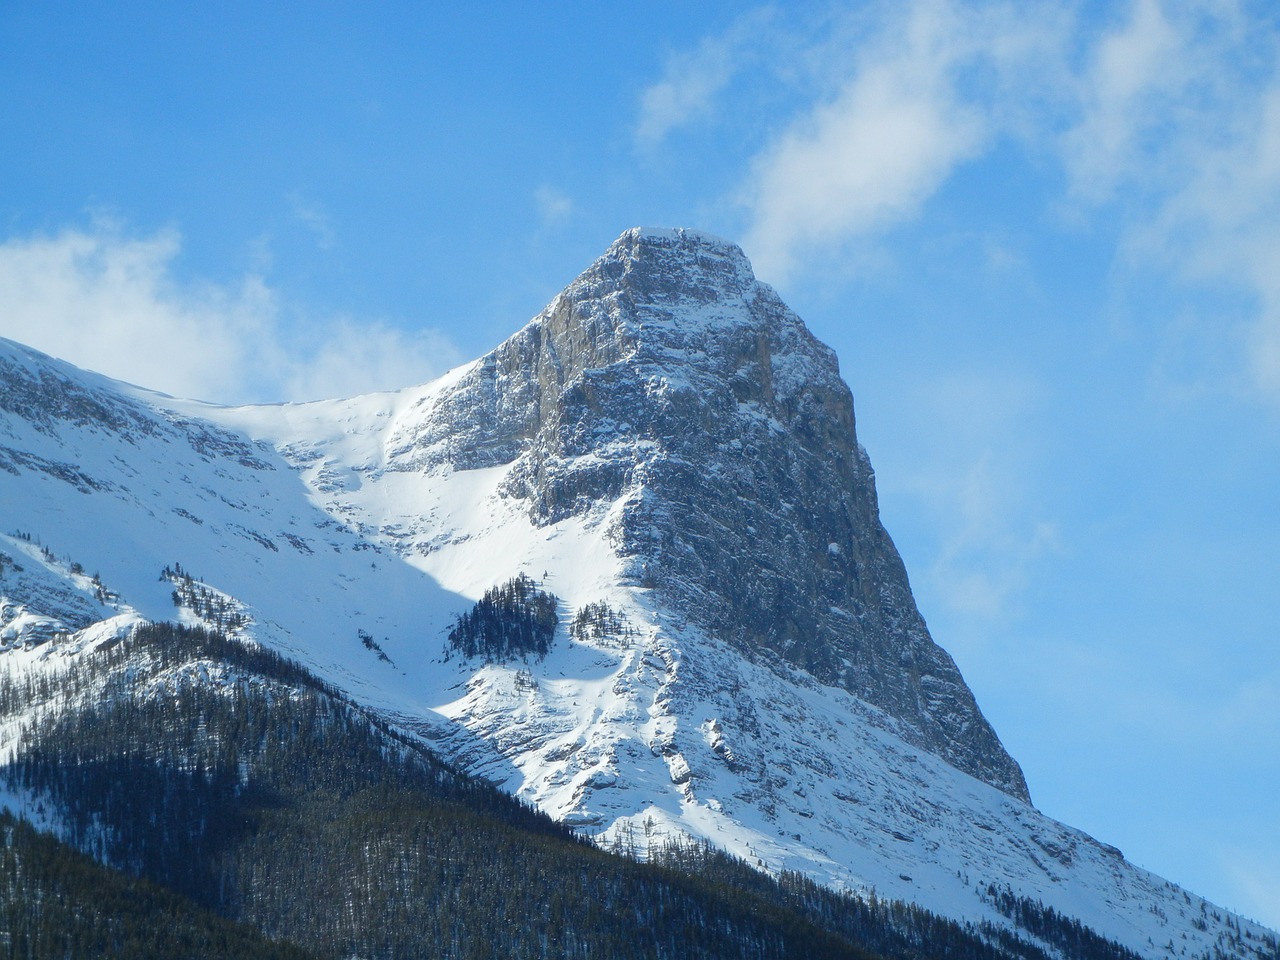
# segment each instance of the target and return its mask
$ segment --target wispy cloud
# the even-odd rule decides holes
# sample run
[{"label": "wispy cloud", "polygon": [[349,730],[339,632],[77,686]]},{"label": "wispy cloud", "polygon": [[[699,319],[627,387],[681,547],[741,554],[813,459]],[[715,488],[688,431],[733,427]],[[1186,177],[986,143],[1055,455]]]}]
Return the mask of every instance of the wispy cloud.
[{"label": "wispy cloud", "polygon": [[796,118],[754,159],[742,195],[751,217],[746,244],[764,277],[784,282],[802,259],[815,259],[825,266],[832,249],[913,218],[958,166],[990,149],[1002,111],[997,95],[1001,80],[1034,53],[1034,33],[1026,23],[993,6],[979,10],[941,0],[919,0],[913,4],[884,6],[878,27],[860,33],[845,60],[850,65],[836,92]]},{"label": "wispy cloud", "polygon": [[[1223,113],[1215,134],[1188,135],[1178,163],[1182,173],[1172,184],[1153,215],[1134,230],[1132,243],[1142,255],[1154,256],[1178,274],[1183,283],[1221,285],[1252,300],[1253,312],[1242,335],[1251,383],[1273,402],[1280,403],[1280,77],[1274,77],[1264,89],[1241,88],[1215,108]],[[1229,327],[1218,334],[1233,335]]]},{"label": "wispy cloud", "polygon": [[1272,401],[1280,403],[1280,68],[1280,36],[1273,23],[1256,22],[1246,15],[1247,5],[1210,2],[1184,4],[1136,0],[1125,19],[1100,37],[1082,75],[1079,120],[1063,137],[1063,163],[1079,202],[1120,212],[1125,224],[1123,256],[1131,263],[1166,270],[1179,287],[1225,293],[1224,304],[1241,295],[1252,302],[1252,315],[1242,330],[1229,309],[1207,319],[1216,337],[1240,342],[1241,366],[1253,388]]},{"label": "wispy cloud", "polygon": [[352,318],[334,318],[321,325],[320,337],[313,347],[283,369],[281,381],[286,396],[301,398],[351,396],[376,390],[385,390],[427,381],[465,359],[446,335],[434,330],[406,332],[379,321],[363,321]]},{"label": "wispy cloud", "polygon": [[971,371],[944,376],[922,376],[918,381],[901,384],[898,404],[909,430],[912,454],[894,482],[897,496],[909,497],[937,539],[921,581],[929,594],[952,614],[987,622],[1010,617],[1037,564],[1060,548],[1059,532],[1052,520],[1039,516],[1027,497],[1026,465],[1013,451],[1028,451],[1040,391],[1033,382],[1010,374]]},{"label": "wispy cloud", "polygon": [[1061,545],[1057,526],[1046,520],[1034,521],[1010,509],[1021,492],[1020,478],[1001,473],[989,451],[984,451],[966,465],[959,483],[949,482],[943,497],[934,500],[949,503],[952,520],[943,531],[943,540],[928,573],[944,602],[956,612],[990,622],[1008,617],[1031,577],[1032,568]]},{"label": "wispy cloud", "polygon": [[[1137,0],[1088,18],[1071,4],[1014,5],[946,0],[913,0],[858,8],[839,30],[810,34],[807,44],[827,74],[827,92],[776,125],[777,132],[745,163],[746,173],[735,195],[748,216],[744,244],[763,278],[784,285],[798,277],[857,270],[878,258],[865,255],[888,231],[926,216],[926,207],[966,164],[990,160],[996,149],[1018,151],[1025,163],[1061,171],[1061,191],[1043,193],[1044,212],[1067,212],[1071,220],[1116,230],[1116,274],[1164,272],[1167,284],[1202,293],[1220,290],[1253,303],[1246,325],[1228,311],[1210,319],[1214,336],[1236,342],[1236,369],[1263,397],[1280,401],[1280,30],[1258,7],[1224,0]],[[690,105],[749,88],[717,57],[733,45],[724,37],[707,41],[662,81],[678,88],[687,70]],[[672,108],[661,116],[682,117],[694,108]]]},{"label": "wispy cloud", "polygon": [[564,221],[573,213],[575,206],[572,198],[562,191],[545,183],[534,190],[534,200],[544,227]]},{"label": "wispy cloud", "polygon": [[1246,899],[1244,903],[1232,905],[1248,917],[1255,918],[1275,929],[1280,925],[1280,873],[1275,864],[1275,850],[1266,848],[1269,841],[1264,838],[1260,844],[1256,843],[1248,847],[1237,847],[1220,851],[1220,866],[1223,872],[1234,880],[1236,891]]},{"label": "wispy cloud", "polygon": [[386,324],[343,318],[294,317],[263,278],[251,273],[228,285],[178,280],[174,271],[182,240],[173,230],[137,239],[106,223],[84,230],[68,230],[53,236],[12,239],[0,245],[0,334],[113,377],[181,396],[225,402],[267,401],[338,396],[426,381],[459,360],[457,352],[438,332],[405,333]]},{"label": "wispy cloud", "polygon": [[332,222],[332,218],[327,208],[320,202],[306,198],[300,193],[296,191],[289,194],[287,198],[294,218],[310,230],[315,237],[318,248],[325,251],[334,249],[338,242],[337,232]]},{"label": "wispy cloud", "polygon": [[1158,0],[1136,0],[1126,20],[1095,42],[1082,74],[1074,80],[1080,120],[1062,137],[1062,157],[1075,193],[1089,202],[1110,199],[1117,187],[1139,173],[1158,129],[1169,124],[1169,112],[1193,78],[1187,55],[1188,39],[1168,20]]},{"label": "wispy cloud", "polygon": [[1206,149],[1197,159],[1195,174],[1168,204],[1155,230],[1166,229],[1165,237],[1183,234],[1181,265],[1193,273],[1225,282],[1251,296],[1256,309],[1244,335],[1252,381],[1274,404],[1280,404],[1280,81],[1240,106],[1233,138],[1222,147]]},{"label": "wispy cloud", "polygon": [[661,78],[642,92],[639,118],[635,128],[635,141],[642,147],[654,147],[675,130],[711,115],[720,96],[739,72],[752,65],[768,36],[774,14],[768,7],[747,13],[737,20],[725,34],[705,38],[694,50],[668,54]]}]

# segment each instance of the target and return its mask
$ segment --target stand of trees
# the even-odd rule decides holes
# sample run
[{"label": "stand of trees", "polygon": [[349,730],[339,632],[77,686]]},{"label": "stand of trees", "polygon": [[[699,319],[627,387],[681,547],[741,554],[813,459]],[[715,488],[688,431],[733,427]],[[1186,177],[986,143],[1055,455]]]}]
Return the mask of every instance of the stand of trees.
[{"label": "stand of trees", "polygon": [[624,613],[613,608],[606,601],[596,601],[579,608],[570,625],[570,635],[573,639],[586,642],[609,643],[624,647],[629,646],[637,633]]},{"label": "stand of trees", "polygon": [[236,632],[249,625],[250,619],[237,603],[209,588],[201,581],[182,569],[180,563],[171,568],[167,566],[161,571],[161,579],[171,581],[174,585],[172,600],[175,606],[188,608],[197,616],[215,629]]},{"label": "stand of trees", "polygon": [[459,615],[448,635],[448,646],[468,657],[480,657],[491,662],[500,662],[522,657],[545,657],[553,643],[558,623],[558,598],[538,588],[536,582],[526,575],[520,574],[505,583],[489,589],[470,611]]}]

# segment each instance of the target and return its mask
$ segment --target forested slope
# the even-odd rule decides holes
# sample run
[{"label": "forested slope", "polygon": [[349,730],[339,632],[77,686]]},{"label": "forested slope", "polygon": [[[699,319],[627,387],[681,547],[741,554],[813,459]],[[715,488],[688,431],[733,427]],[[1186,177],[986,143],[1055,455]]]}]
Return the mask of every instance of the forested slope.
[{"label": "forested slope", "polygon": [[400,738],[289,661],[203,631],[156,624],[106,650],[85,654],[56,684],[10,679],[0,687],[0,710],[11,717],[44,700],[50,711],[25,724],[15,757],[4,770],[11,789],[43,797],[60,813],[68,840],[114,866],[147,877],[225,916],[248,922],[268,934],[337,956],[867,957],[848,941],[760,895],[744,895],[671,869],[641,864],[600,850],[499,791],[450,771],[426,750]]},{"label": "forested slope", "polygon": [[225,920],[171,892],[103,866],[6,812],[0,814],[0,957],[34,960],[90,957],[117,960],[231,960],[248,957],[264,960],[307,960],[317,955],[291,944],[271,942],[254,928]]},{"label": "forested slope", "polygon": [[[992,928],[968,928],[913,907],[856,900],[792,875],[772,878],[704,845],[673,844],[654,852],[649,863],[600,849],[543,815],[485,784],[457,773],[418,742],[403,737],[288,659],[211,632],[162,624],[142,626],[130,636],[70,658],[58,676],[12,674],[0,684],[0,716],[21,728],[3,777],[12,792],[41,799],[55,813],[67,841],[120,871],[145,878],[201,907],[327,957],[738,957],[911,958],[946,955],[961,960],[1045,960],[1043,949]],[[1130,960],[1133,955],[1094,937],[1056,944],[1067,958]],[[44,922],[29,900],[10,898],[10,930]]]}]

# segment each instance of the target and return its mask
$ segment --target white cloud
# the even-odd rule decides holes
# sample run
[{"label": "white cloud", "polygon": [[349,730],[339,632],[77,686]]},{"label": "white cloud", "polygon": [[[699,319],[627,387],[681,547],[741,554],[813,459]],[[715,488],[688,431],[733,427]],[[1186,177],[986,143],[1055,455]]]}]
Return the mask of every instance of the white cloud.
[{"label": "white cloud", "polygon": [[[1061,194],[1042,193],[1045,208],[1069,212],[1086,226],[1114,231],[1117,290],[1163,275],[1162,285],[1208,298],[1204,336],[1235,344],[1234,382],[1221,383],[1221,367],[1207,372],[1206,381],[1232,391],[1243,381],[1256,394],[1280,403],[1280,33],[1274,20],[1235,0],[1138,0],[1089,15],[1071,4],[1016,5],[955,0],[914,0],[859,7],[826,36],[811,32],[807,43],[829,84],[828,94],[786,119],[752,161],[737,195],[748,215],[744,244],[762,278],[782,285],[793,279],[864,272],[875,257],[876,240],[894,227],[923,218],[930,199],[943,190],[959,168],[1007,146],[1043,173],[1056,165],[1064,177]],[[716,39],[688,59],[704,72],[687,89],[721,94],[732,76],[717,70]],[[1167,332],[1153,332],[1153,367],[1168,351]],[[1237,307],[1242,296],[1253,304],[1251,318],[1242,325]]]},{"label": "white cloud", "polygon": [[[1077,199],[1122,215],[1125,264],[1163,269],[1181,289],[1216,294],[1225,307],[1207,319],[1214,337],[1238,342],[1236,367],[1247,375],[1251,388],[1273,401],[1280,401],[1280,71],[1280,36],[1273,25],[1249,20],[1238,5],[1225,3],[1177,4],[1138,0],[1130,18],[1098,41],[1097,53],[1083,79],[1079,121],[1064,137],[1063,159]],[[1229,304],[1235,295],[1252,300],[1252,315],[1243,329]]]},{"label": "white cloud", "polygon": [[714,98],[728,84],[733,72],[733,59],[725,44],[717,40],[705,42],[693,57],[672,58],[668,63],[663,79],[646,89],[641,98],[641,114],[635,134],[638,143],[648,146],[660,142],[674,129],[710,112]]},{"label": "white cloud", "polygon": [[737,73],[754,60],[754,51],[770,31],[773,12],[767,8],[745,14],[723,35],[706,38],[693,51],[668,55],[661,79],[645,89],[641,95],[640,114],[635,130],[635,139],[642,147],[654,147],[673,131],[712,114],[717,99]]},{"label": "white cloud", "polygon": [[456,351],[437,333],[409,334],[379,323],[359,324],[345,317],[288,322],[278,295],[258,276],[251,274],[227,285],[179,281],[173,274],[182,241],[173,230],[140,239],[127,237],[110,225],[98,224],[88,230],[68,230],[54,236],[12,239],[0,245],[0,334],[84,367],[174,395],[226,402],[316,398],[396,387],[429,379],[457,361]]},{"label": "white cloud", "polygon": [[941,599],[955,612],[989,622],[1008,617],[1016,600],[1028,584],[1033,566],[1060,545],[1057,527],[1048,521],[1031,521],[1025,514],[1021,478],[1014,476],[1008,464],[997,465],[992,453],[986,449],[963,467],[959,478],[951,477],[939,488],[934,507],[950,520],[942,527],[942,541],[928,573]]},{"label": "white cloud", "polygon": [[1138,0],[1132,5],[1130,18],[1117,29],[1103,35],[1097,43],[1084,74],[1077,84],[1081,119],[1064,137],[1063,156],[1075,192],[1091,202],[1108,198],[1122,181],[1132,178],[1141,168],[1140,160],[1154,130],[1167,122],[1170,110],[1191,79],[1186,38],[1165,15],[1158,0]]},{"label": "white cloud", "polygon": [[978,65],[1004,72],[1029,56],[1033,45],[1027,28],[993,8],[973,10],[940,0],[920,0],[914,4],[891,7],[880,30],[850,50],[853,66],[835,94],[797,119],[756,157],[743,193],[752,220],[745,243],[764,278],[783,282],[801,260],[912,218],[960,164],[986,150],[994,133],[995,104],[974,94]]},{"label": "white cloud", "polygon": [[379,322],[363,322],[348,318],[332,320],[325,324],[319,342],[301,361],[290,366],[282,382],[287,396],[305,398],[350,396],[381,389],[390,389],[429,380],[464,359],[447,337],[436,331],[405,332]]}]

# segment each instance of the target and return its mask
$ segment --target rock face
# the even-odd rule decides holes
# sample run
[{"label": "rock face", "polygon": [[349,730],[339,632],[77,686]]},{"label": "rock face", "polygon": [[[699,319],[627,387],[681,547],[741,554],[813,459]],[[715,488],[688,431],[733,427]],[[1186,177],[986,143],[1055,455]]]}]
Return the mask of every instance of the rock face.
[{"label": "rock face", "polygon": [[541,526],[616,503],[609,533],[634,585],[653,589],[659,602],[756,660],[787,662],[882,709],[902,723],[906,739],[1021,800],[1030,800],[1022,773],[982,715],[950,656],[931,640],[895,547],[879,520],[872,467],[856,438],[852,400],[832,350],[818,341],[768,286],[758,282],[739,247],[697,232],[630,230],[525,328],[468,370],[391,450],[390,468],[416,471],[446,463],[459,470],[513,464],[501,492],[524,502],[533,521]]}]

